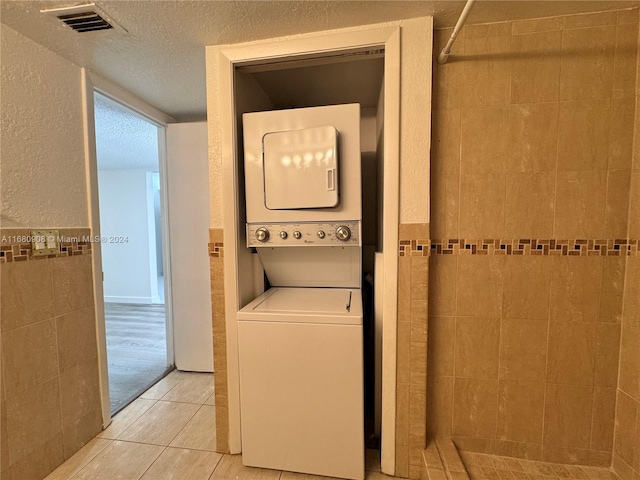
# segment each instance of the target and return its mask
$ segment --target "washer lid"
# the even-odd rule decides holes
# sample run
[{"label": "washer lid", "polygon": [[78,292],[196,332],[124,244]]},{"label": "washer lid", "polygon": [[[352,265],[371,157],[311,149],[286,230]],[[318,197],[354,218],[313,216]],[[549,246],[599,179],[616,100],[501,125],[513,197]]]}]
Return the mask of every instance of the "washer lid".
[{"label": "washer lid", "polygon": [[296,312],[337,314],[350,312],[352,299],[352,291],[345,289],[323,288],[274,288],[272,294],[266,297],[252,309],[256,312],[288,312],[292,313]]}]

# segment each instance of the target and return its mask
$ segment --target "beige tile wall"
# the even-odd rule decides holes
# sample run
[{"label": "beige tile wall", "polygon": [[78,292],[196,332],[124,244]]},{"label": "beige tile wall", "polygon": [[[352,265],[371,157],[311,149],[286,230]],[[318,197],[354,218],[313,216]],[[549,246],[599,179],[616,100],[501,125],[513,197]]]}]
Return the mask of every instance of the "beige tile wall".
[{"label": "beige tile wall", "polygon": [[[617,394],[617,407],[615,419],[615,434],[613,463],[614,469],[623,480],[632,480],[640,477],[640,258],[627,258],[625,284],[622,314],[622,324],[619,374]],[[640,238],[640,75],[636,77],[635,132],[633,161],[630,190],[630,205],[628,223],[630,237]]]},{"label": "beige tile wall", "polygon": [[[30,250],[12,261],[0,263],[0,336],[2,367],[2,382],[0,431],[1,472],[3,478],[26,479],[38,479],[43,478],[100,432],[102,423],[99,387],[92,268],[90,249],[84,249],[71,256],[36,259],[30,255]],[[90,235],[89,229],[60,229],[62,235]],[[2,229],[0,237],[9,237],[20,232],[15,229]],[[3,246],[12,245],[6,241]]]},{"label": "beige tile wall", "polygon": [[228,401],[226,339],[226,332],[224,298],[224,265],[223,228],[210,228],[209,233],[209,250],[211,281],[212,328],[214,351],[214,367],[216,426],[216,451],[222,453],[229,453],[228,436],[229,431],[228,414]]},{"label": "beige tile wall", "polygon": [[428,246],[423,249],[423,245],[428,245],[429,224],[402,224],[399,226],[398,303],[397,358],[396,411],[396,476],[407,478],[421,478],[422,452],[426,446],[426,433],[425,429],[426,409],[427,323]]},{"label": "beige tile wall", "polygon": [[[434,65],[431,242],[443,239],[638,239],[638,230],[628,229],[629,191],[632,163],[638,31],[638,9],[589,15],[561,17],[465,27],[446,66]],[[611,466],[626,256],[437,255],[429,256],[428,435],[451,435],[460,449],[564,463]],[[440,51],[451,30],[438,30],[433,51]],[[629,258],[629,269],[639,258]]]}]

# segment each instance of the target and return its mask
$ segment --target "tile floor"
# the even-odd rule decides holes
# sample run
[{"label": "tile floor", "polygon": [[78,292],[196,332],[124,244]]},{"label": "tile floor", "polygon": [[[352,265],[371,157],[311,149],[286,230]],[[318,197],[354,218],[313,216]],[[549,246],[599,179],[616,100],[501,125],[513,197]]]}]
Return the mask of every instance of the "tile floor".
[{"label": "tile floor", "polygon": [[[48,476],[46,480],[283,480],[332,480],[327,477],[323,477],[255,468],[243,467],[240,455],[222,455],[215,452],[215,418],[212,374],[192,373],[173,371],[115,416],[111,425],[62,465]],[[366,480],[388,480],[393,478],[380,473],[377,451],[368,450]]]},{"label": "tile floor", "polygon": [[611,469],[603,468],[556,464],[483,454],[464,452],[459,452],[471,480],[582,480],[621,480]]}]

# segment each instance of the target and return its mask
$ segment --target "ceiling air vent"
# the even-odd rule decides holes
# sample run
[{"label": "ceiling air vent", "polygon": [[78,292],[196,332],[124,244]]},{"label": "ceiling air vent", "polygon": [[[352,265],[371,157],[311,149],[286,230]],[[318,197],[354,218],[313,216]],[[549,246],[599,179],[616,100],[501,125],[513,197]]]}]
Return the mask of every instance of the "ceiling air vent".
[{"label": "ceiling air vent", "polygon": [[56,17],[69,27],[79,33],[100,31],[113,29],[115,26],[125,31],[127,30],[117,24],[106,14],[93,3],[80,5],[40,10],[43,13]]}]

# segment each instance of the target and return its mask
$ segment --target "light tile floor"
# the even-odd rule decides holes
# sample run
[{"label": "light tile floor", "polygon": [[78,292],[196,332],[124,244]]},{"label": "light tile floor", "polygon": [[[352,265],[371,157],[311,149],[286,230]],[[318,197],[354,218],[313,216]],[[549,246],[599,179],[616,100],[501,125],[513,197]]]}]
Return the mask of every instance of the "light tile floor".
[{"label": "light tile floor", "polygon": [[[173,371],[114,417],[112,424],[67,461],[48,476],[46,480],[283,480],[332,480],[325,477],[247,467],[243,466],[241,455],[222,455],[215,452],[215,416],[213,388],[213,374],[191,373]],[[388,480],[393,478],[380,473],[377,451],[367,449],[366,462],[366,480]]]},{"label": "light tile floor", "polygon": [[621,480],[611,469],[603,468],[556,464],[491,455],[466,452],[460,452],[460,454],[471,480]]}]

